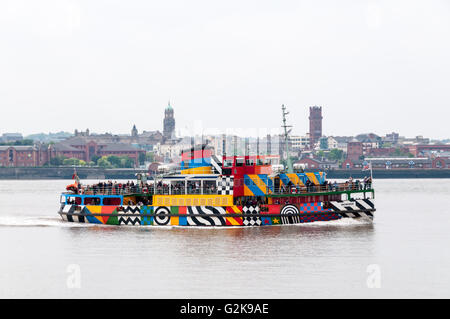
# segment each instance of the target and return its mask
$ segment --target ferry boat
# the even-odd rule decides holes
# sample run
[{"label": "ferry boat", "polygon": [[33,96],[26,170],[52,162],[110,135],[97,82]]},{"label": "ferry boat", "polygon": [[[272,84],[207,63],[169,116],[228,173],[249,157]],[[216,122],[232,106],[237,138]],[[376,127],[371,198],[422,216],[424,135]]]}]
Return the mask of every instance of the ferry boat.
[{"label": "ferry boat", "polygon": [[[328,183],[324,172],[304,172],[302,168],[296,166],[296,172],[287,155],[286,165],[273,165],[278,156],[260,155],[250,155],[247,146],[245,156],[237,156],[235,151],[233,156],[216,156],[212,148],[205,145],[198,145],[182,152],[180,165],[177,171],[154,176],[147,180],[147,174],[137,174],[137,181],[124,183],[103,182],[93,185],[84,186],[74,173],[75,183],[68,186],[60,198],[61,205],[59,213],[63,220],[70,222],[115,225],[154,226],[261,226],[295,224],[351,218],[373,220],[375,209],[372,176],[363,183],[351,180],[344,183]],[[286,123],[287,108],[282,104],[285,153],[289,155],[289,127]],[[227,148],[223,139],[223,151]]]},{"label": "ferry boat", "polygon": [[64,221],[72,222],[113,225],[156,226],[261,226],[295,224],[351,218],[372,220],[375,212],[374,199],[374,190],[371,182],[361,183],[350,181],[343,183],[328,183],[324,172],[305,172],[300,169],[292,173],[273,170],[272,160],[276,157],[266,155],[254,156],[216,156],[208,145],[201,145],[182,152],[180,166],[178,172],[162,174],[150,178],[145,174],[137,174],[137,182],[119,183],[99,183],[95,185],[82,185],[77,177],[75,183],[67,187],[68,191],[61,194],[61,204],[59,213]]}]

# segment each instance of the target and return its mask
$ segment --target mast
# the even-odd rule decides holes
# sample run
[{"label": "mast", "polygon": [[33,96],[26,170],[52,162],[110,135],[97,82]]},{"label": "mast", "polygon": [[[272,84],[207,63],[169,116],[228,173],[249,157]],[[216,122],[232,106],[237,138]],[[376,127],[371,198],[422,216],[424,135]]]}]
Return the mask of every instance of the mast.
[{"label": "mast", "polygon": [[282,120],[283,122],[282,127],[284,130],[284,141],[285,145],[286,157],[285,161],[287,168],[287,173],[293,173],[293,167],[290,156],[288,155],[290,154],[289,147],[289,134],[291,131],[291,125],[287,125],[286,122],[286,117],[289,113],[286,108],[284,104],[282,106]]}]

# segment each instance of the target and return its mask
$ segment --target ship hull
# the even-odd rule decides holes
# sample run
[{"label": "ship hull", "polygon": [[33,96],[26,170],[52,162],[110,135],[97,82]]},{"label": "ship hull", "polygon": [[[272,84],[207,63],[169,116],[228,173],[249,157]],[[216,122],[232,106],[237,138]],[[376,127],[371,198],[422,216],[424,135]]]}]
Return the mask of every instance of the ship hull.
[{"label": "ship hull", "polygon": [[113,225],[149,226],[210,226],[214,227],[233,226],[243,227],[297,224],[309,223],[319,221],[328,221],[349,218],[369,220],[373,220],[375,209],[372,199],[361,199],[342,202],[330,202],[325,205],[320,202],[300,204],[272,205],[228,206],[108,206],[94,206],[70,205],[62,204],[59,213],[62,219],[68,222]]}]

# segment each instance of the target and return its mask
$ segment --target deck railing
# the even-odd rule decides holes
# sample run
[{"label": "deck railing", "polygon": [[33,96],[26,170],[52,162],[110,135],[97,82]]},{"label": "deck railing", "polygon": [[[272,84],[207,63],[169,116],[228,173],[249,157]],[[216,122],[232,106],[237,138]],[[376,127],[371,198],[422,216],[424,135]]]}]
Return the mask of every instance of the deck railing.
[{"label": "deck railing", "polygon": [[302,186],[296,185],[288,187],[289,186],[283,186],[278,188],[274,188],[273,194],[290,194],[313,193],[339,192],[346,191],[355,191],[372,190],[372,186],[370,182],[365,184],[361,183],[354,183],[356,182],[351,183],[347,182],[348,183],[337,183],[322,185],[316,185]]},{"label": "deck railing", "polygon": [[[128,195],[137,194],[160,195],[198,195],[202,194],[207,195],[211,195],[218,194],[217,187],[204,187],[203,189],[199,187],[188,187],[185,191],[185,188],[173,187],[170,190],[168,185],[153,187],[155,186],[130,186],[120,187],[112,185],[114,186],[95,187],[89,186],[84,188],[82,194],[87,195]],[[372,190],[372,186],[371,183],[355,183],[345,182],[347,183],[332,183],[324,185],[317,185],[301,186],[297,185],[289,186],[282,186],[274,189],[269,193],[271,194],[279,195],[290,194],[325,193],[330,192],[355,191]]]}]

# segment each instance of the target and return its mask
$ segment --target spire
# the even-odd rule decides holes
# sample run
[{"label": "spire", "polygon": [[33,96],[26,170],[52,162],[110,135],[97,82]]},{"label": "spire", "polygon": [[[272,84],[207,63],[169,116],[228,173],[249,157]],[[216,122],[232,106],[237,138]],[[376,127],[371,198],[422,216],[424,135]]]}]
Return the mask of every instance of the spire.
[{"label": "spire", "polygon": [[172,110],[173,109],[170,103],[170,99],[168,102],[167,108],[166,106],[166,110]]}]

